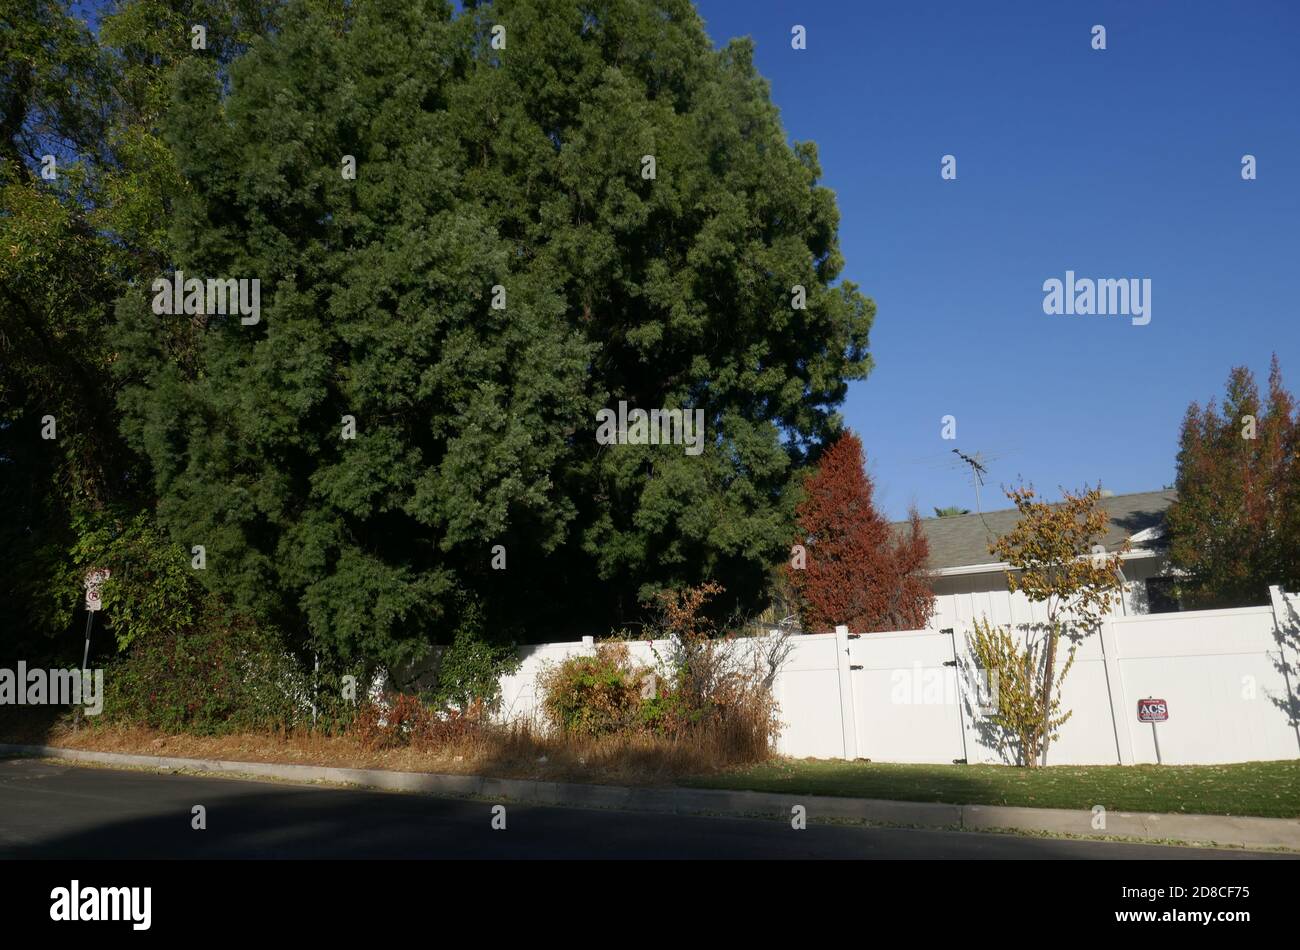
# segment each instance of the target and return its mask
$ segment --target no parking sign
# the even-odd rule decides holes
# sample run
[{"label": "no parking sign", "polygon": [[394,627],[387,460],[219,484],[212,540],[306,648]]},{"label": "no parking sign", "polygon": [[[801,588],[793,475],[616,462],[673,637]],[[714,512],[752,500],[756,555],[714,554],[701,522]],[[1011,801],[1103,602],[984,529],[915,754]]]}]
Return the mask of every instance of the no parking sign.
[{"label": "no parking sign", "polygon": [[107,569],[91,569],[85,577],[85,599],[86,609],[91,612],[102,610],[101,585],[111,576],[111,571]]},{"label": "no parking sign", "polygon": [[94,613],[102,609],[102,602],[101,589],[102,585],[111,575],[111,571],[107,569],[91,569],[85,576],[85,604],[87,612],[87,620],[82,668],[87,668],[90,645],[90,640],[94,617]]}]

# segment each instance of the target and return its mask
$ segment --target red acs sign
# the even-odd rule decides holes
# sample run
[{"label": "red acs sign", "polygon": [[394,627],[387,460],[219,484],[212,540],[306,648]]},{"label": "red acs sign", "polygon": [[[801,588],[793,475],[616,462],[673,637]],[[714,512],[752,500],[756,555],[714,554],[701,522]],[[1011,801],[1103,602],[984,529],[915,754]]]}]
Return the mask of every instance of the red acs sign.
[{"label": "red acs sign", "polygon": [[1149,698],[1139,700],[1137,706],[1137,714],[1139,722],[1163,722],[1169,719],[1168,703],[1163,699]]}]

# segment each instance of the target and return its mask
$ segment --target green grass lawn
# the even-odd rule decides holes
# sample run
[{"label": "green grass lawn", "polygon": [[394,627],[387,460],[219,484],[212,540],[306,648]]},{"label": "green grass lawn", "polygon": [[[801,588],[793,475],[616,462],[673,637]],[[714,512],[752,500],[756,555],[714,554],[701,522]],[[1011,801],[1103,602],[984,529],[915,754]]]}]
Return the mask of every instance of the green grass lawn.
[{"label": "green grass lawn", "polygon": [[1110,810],[1300,818],[1300,760],[1205,766],[1057,766],[1031,770],[1006,766],[916,765],[816,760],[778,760],[773,763],[684,780],[680,784],[689,786],[908,801],[1089,809],[1098,804]]}]

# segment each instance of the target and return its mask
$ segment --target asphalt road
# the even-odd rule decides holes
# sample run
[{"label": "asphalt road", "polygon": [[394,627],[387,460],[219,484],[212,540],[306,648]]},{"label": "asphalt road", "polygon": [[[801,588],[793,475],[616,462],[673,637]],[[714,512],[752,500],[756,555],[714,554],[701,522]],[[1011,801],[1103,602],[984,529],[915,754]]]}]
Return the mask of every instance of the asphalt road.
[{"label": "asphalt road", "polygon": [[[787,822],[559,808],[506,803],[505,830],[492,829],[492,803],[182,775],[86,768],[26,759],[0,759],[0,859],[191,858],[589,858],[896,859],[901,858],[1120,859],[1279,857],[1248,852],[952,832],[819,825],[811,815],[807,830],[794,831]],[[192,829],[193,806],[206,808],[206,830]]]}]

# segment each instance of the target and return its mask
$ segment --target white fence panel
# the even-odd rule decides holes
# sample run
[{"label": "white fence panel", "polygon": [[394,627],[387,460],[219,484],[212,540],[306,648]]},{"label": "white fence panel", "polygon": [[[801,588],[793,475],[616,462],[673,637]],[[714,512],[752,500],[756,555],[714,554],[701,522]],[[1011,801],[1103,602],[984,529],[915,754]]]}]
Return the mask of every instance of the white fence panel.
[{"label": "white fence panel", "polygon": [[841,709],[840,678],[836,636],[832,634],[793,637],[791,653],[773,684],[773,692],[778,703],[782,729],[776,748],[781,754],[793,757],[842,758],[846,756],[844,724]]},{"label": "white fence panel", "polygon": [[1297,732],[1282,709],[1289,694],[1286,679],[1278,666],[1278,646],[1271,607],[1129,617],[1114,621],[1126,711],[1123,722],[1130,734],[1135,762],[1157,762],[1152,726],[1136,721],[1136,701],[1150,697],[1164,698],[1169,703],[1170,719],[1158,725],[1161,760],[1169,764],[1214,763],[1288,758],[1297,755]]},{"label": "white fence panel", "polygon": [[[1137,700],[1153,696],[1169,701],[1170,721],[1158,725],[1162,760],[1172,765],[1300,758],[1300,598],[1274,588],[1271,607],[1114,617],[1083,641],[1063,690],[1063,706],[1074,713],[1050,748],[1048,764],[1124,764],[1156,761],[1151,725],[1137,723]],[[772,685],[783,725],[776,749],[790,757],[869,758],[875,761],[1005,763],[1015,759],[975,702],[973,665],[967,638],[983,599],[1002,623],[1024,624],[1043,619],[1031,610],[971,592],[951,595],[954,632],[928,630],[867,634],[854,638],[845,633],[792,637],[790,654]],[[541,720],[536,679],[543,666],[595,648],[589,641],[522,647],[520,671],[502,679],[502,717]],[[671,650],[667,642],[629,642],[631,656],[651,667]],[[752,641],[738,640],[732,648],[752,649]],[[1041,632],[1019,630],[1017,636],[1041,636]]]}]

